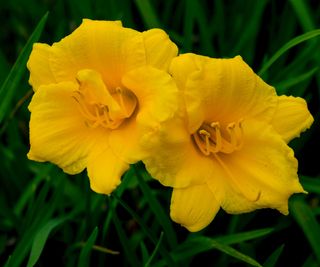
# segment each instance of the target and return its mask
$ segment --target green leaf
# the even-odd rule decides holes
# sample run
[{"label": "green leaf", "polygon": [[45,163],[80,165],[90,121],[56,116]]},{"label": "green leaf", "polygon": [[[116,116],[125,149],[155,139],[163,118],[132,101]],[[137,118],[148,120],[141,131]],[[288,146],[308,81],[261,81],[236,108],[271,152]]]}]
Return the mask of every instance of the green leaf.
[{"label": "green leaf", "polygon": [[[120,198],[116,195],[114,193],[113,197],[115,197],[118,201],[121,206],[125,209],[126,209],[129,214],[136,220],[141,227],[144,232],[155,245],[159,244],[158,243],[158,241],[154,234],[149,229],[142,219]],[[175,264],[172,258],[166,249],[160,244],[159,250],[162,255],[166,261],[166,265],[169,266],[175,266]]]},{"label": "green leaf", "polygon": [[151,263],[153,259],[154,259],[159,249],[161,243],[163,239],[163,232],[161,232],[158,242],[156,245],[156,246],[153,252],[148,260],[145,265],[145,267],[151,266]]},{"label": "green leaf", "polygon": [[254,266],[263,267],[257,261],[250,257],[225,244],[219,242],[211,238],[203,236],[199,236],[193,238],[189,240],[184,244],[183,249],[180,246],[178,254],[176,251],[173,255],[174,259],[178,260],[182,260],[204,251],[207,251],[212,249],[216,249],[227,254],[228,255]]},{"label": "green leaf", "polygon": [[318,177],[313,177],[315,178],[304,176],[300,176],[300,180],[302,184],[304,189],[308,192],[317,193],[315,194],[320,194],[320,178]]},{"label": "green leaf", "polygon": [[290,211],[293,216],[302,229],[305,235],[308,240],[313,251],[317,259],[319,266],[320,264],[320,248],[319,244],[320,236],[320,226],[315,217],[310,207],[306,203],[302,196],[293,196],[290,200],[289,205],[290,203]]},{"label": "green leaf", "polygon": [[129,239],[127,237],[122,227],[121,221],[119,219],[117,215],[114,207],[110,206],[112,213],[112,219],[114,223],[117,233],[123,248],[124,252],[125,253],[129,264],[134,267],[136,266],[140,266],[138,259],[132,248],[130,245]]},{"label": "green leaf", "polygon": [[33,43],[38,41],[43,30],[48,16],[48,11],[42,18],[27,42],[17,60],[13,66],[10,72],[0,89],[0,123],[2,122],[6,115],[11,104],[12,99],[18,87],[20,81],[26,69],[26,64],[28,60],[29,56],[31,52]]},{"label": "green leaf", "polygon": [[297,16],[304,31],[309,31],[314,29],[315,27],[315,25],[313,21],[311,12],[310,11],[306,1],[302,0],[291,0],[288,2],[290,2]]},{"label": "green leaf", "polygon": [[315,30],[311,31],[310,31],[304,34],[298,36],[292,39],[284,45],[267,61],[259,72],[258,75],[260,75],[260,76],[280,57],[286,52],[293,47],[303,42],[307,41],[320,35],[320,29]]},{"label": "green leaf", "polygon": [[161,24],[158,18],[153,6],[152,7],[151,1],[147,0],[136,0],[134,1],[138,9],[147,28],[157,28],[161,27]]},{"label": "green leaf", "polygon": [[274,85],[274,86],[279,94],[285,94],[287,93],[289,88],[295,85],[303,82],[311,78],[319,69],[319,67],[316,67],[300,75],[296,76],[290,78],[280,82]]},{"label": "green leaf", "polygon": [[268,259],[264,262],[263,266],[266,267],[275,267],[278,260],[284,248],[284,244],[280,246],[267,258]]},{"label": "green leaf", "polygon": [[89,259],[90,261],[90,256],[92,248],[93,247],[97,237],[98,233],[98,229],[99,228],[95,227],[87,241],[81,251],[78,262],[78,267],[86,267],[90,266]]},{"label": "green leaf", "polygon": [[27,265],[27,267],[31,267],[35,265],[37,262],[40,256],[51,231],[59,225],[66,221],[69,217],[62,217],[64,218],[59,218],[53,219],[47,222],[36,234],[33,241],[31,251]]},{"label": "green leaf", "polygon": [[158,201],[154,196],[151,191],[147,184],[142,177],[139,170],[134,164],[132,167],[134,170],[136,175],[139,182],[139,185],[149,205],[157,219],[158,223],[163,227],[165,234],[166,238],[167,238],[171,248],[173,248],[177,245],[177,241],[176,234],[171,223],[171,222]]},{"label": "green leaf", "polygon": [[230,245],[231,244],[235,244],[247,241],[261,237],[269,234],[273,232],[275,230],[272,228],[266,228],[262,229],[256,230],[246,232],[228,235],[220,237],[214,238],[215,241]]}]

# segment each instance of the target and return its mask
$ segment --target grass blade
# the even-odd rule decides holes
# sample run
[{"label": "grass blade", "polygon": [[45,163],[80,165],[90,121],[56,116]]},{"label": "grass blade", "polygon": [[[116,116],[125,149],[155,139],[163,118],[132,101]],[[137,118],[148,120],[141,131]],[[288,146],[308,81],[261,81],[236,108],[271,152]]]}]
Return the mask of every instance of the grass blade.
[{"label": "grass blade", "polygon": [[309,31],[314,29],[315,27],[310,10],[305,1],[301,0],[292,0],[288,1],[290,2],[297,16],[304,31]]},{"label": "grass blade", "polygon": [[318,194],[320,194],[320,179],[318,177],[310,178],[312,177],[302,176],[300,178],[301,184],[302,182],[303,187],[306,191]]},{"label": "grass blade", "polygon": [[144,267],[145,267],[152,266],[150,265],[152,261],[156,255],[159,249],[161,243],[163,239],[163,232],[161,232],[161,234],[154,250],[150,257],[146,263]]},{"label": "grass blade", "polygon": [[269,234],[273,232],[275,230],[272,228],[265,228],[263,229],[255,230],[241,233],[223,236],[222,237],[214,238],[215,241],[223,243],[228,245],[235,244],[247,241],[261,237]]},{"label": "grass blade", "polygon": [[81,251],[78,262],[78,267],[85,267],[90,266],[89,264],[90,254],[96,240],[98,233],[98,229],[99,228],[95,227],[87,241]]},{"label": "grass blade", "polygon": [[133,168],[139,182],[139,185],[151,208],[156,217],[158,222],[162,225],[163,229],[171,247],[173,248],[176,246],[177,242],[176,234],[168,217],[165,213],[160,204],[157,200],[152,194],[150,189],[147,184],[141,176],[137,166],[133,165]]},{"label": "grass blade", "polygon": [[290,205],[290,209],[291,213],[295,219],[302,229],[305,235],[308,240],[317,260],[320,266],[320,248],[319,244],[320,236],[320,226],[315,217],[312,211],[305,201],[303,197],[299,196],[294,196],[289,203]]},{"label": "grass blade", "polygon": [[40,256],[51,231],[59,225],[66,221],[69,217],[65,217],[63,218],[59,218],[53,219],[47,222],[37,233],[34,238],[32,246],[31,251],[27,265],[27,267],[33,267],[37,262]]},{"label": "grass blade", "polygon": [[153,7],[150,1],[148,0],[136,0],[134,1],[138,9],[147,28],[157,28],[161,27],[161,24]]},{"label": "grass blade", "polygon": [[130,243],[123,229],[120,221],[116,213],[115,208],[111,206],[112,215],[112,219],[114,223],[117,233],[123,248],[125,253],[127,256],[128,262],[131,266],[135,267],[136,266],[140,266],[140,265],[135,253],[132,250],[130,246]]},{"label": "grass blade", "polygon": [[211,249],[216,249],[243,262],[245,262],[253,266],[262,267],[262,265],[252,258],[246,255],[227,245],[219,242],[211,238],[210,238],[203,236],[199,236],[191,239],[184,243],[184,250],[177,253],[176,251],[173,255],[174,259],[178,260],[182,260],[204,251],[213,250]]},{"label": "grass blade", "polygon": [[315,30],[311,31],[310,31],[304,34],[298,36],[292,39],[283,46],[267,61],[259,72],[258,75],[261,76],[275,61],[291,48],[303,42],[307,41],[320,35],[320,29]]},{"label": "grass blade", "polygon": [[266,267],[275,267],[278,260],[284,248],[284,244],[280,246],[268,257],[268,259],[264,262],[263,266]]},{"label": "grass blade", "polygon": [[[155,245],[159,244],[158,243],[157,239],[154,235],[149,229],[146,225],[132,209],[123,201],[117,195],[113,195],[118,201],[121,206],[126,209],[129,214],[136,220],[141,227],[144,232]],[[159,250],[162,255],[167,262],[167,266],[175,266],[175,264],[169,253],[165,250],[161,244],[160,245]]]},{"label": "grass blade", "polygon": [[26,64],[30,53],[31,52],[33,43],[38,41],[43,30],[48,16],[48,11],[42,18],[27,42],[18,58],[12,68],[10,72],[0,89],[0,123],[2,122],[6,115],[10,106],[13,97],[26,68]]},{"label": "grass blade", "polygon": [[274,86],[279,94],[286,94],[290,87],[303,82],[306,80],[310,79],[319,69],[319,67],[316,67],[300,75],[292,77],[281,82],[280,82]]}]

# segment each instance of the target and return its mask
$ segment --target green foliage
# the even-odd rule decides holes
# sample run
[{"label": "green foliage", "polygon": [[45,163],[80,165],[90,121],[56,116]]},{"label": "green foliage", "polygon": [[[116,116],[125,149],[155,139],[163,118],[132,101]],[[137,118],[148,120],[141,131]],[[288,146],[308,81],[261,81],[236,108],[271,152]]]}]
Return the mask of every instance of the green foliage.
[{"label": "green foliage", "polygon": [[[78,0],[57,1],[43,0],[13,0],[0,2],[0,47],[0,165],[0,265],[8,267],[29,266],[235,266],[263,266],[267,267],[286,266],[320,266],[320,172],[318,158],[313,152],[319,150],[320,54],[320,6],[317,1],[309,0],[276,1],[272,0],[223,1],[171,0],[166,1],[148,0]],[[122,183],[111,196],[98,195],[90,190],[86,173],[70,177],[51,164],[30,162],[26,157],[29,148],[28,137],[29,112],[27,108],[32,92],[28,82],[26,65],[33,43],[39,41],[51,44],[65,36],[80,24],[82,17],[94,19],[121,20],[124,25],[141,31],[156,27],[160,27],[167,31],[171,38],[179,47],[181,53],[194,52],[213,57],[232,57],[239,54],[270,84],[274,85],[279,93],[305,97],[316,122],[309,131],[291,144],[299,161],[299,173],[302,185],[310,194],[292,197],[290,201],[290,216],[284,216],[274,211],[266,210],[240,215],[230,215],[221,211],[207,228],[197,233],[190,233],[180,226],[172,222],[169,216],[170,189],[164,187],[150,177],[142,164],[135,165],[124,175]]]}]

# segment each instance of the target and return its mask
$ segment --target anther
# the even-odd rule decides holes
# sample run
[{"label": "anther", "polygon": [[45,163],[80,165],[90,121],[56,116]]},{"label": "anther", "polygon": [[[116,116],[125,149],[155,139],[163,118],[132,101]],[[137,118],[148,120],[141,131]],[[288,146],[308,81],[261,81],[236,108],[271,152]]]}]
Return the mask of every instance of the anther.
[{"label": "anther", "polygon": [[203,153],[206,155],[210,155],[210,141],[209,139],[211,135],[210,134],[210,133],[205,130],[204,131],[203,129],[199,131],[199,134],[205,136],[205,149],[203,149]]},{"label": "anther", "polygon": [[233,122],[229,124],[228,123],[227,130],[230,136],[230,142],[232,146],[232,147],[236,148],[237,146],[237,139],[235,131],[235,126],[237,125]]},{"label": "anther", "polygon": [[220,123],[218,122],[213,122],[209,125],[215,130],[215,145],[214,149],[211,149],[212,154],[213,153],[216,153],[220,151],[222,147],[222,138],[220,128]]}]

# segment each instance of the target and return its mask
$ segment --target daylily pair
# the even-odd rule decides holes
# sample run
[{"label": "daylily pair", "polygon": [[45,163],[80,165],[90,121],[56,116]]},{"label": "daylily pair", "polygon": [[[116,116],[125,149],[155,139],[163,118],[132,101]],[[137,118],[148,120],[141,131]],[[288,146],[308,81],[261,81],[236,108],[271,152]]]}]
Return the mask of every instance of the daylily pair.
[{"label": "daylily pair", "polygon": [[128,170],[130,165],[142,160],[150,174],[164,185],[173,188],[170,213],[173,220],[192,231],[199,231],[209,224],[221,207],[229,213],[239,213],[267,207],[277,209],[284,214],[288,214],[288,198],[294,193],[304,192],[297,177],[297,161],[287,143],[311,125],[313,120],[303,99],[276,95],[275,89],[262,81],[239,56],[231,59],[217,59],[191,54],[178,55],[177,47],[162,30],[157,29],[141,32],[122,27],[120,22],[85,20],[73,33],[51,46],[39,43],[35,44],[29,59],[30,82],[35,92],[29,107],[31,112],[30,127],[30,139],[31,147],[28,156],[31,160],[52,162],[71,175],[87,169],[91,188],[98,193],[109,194],[120,184],[122,174]]}]

